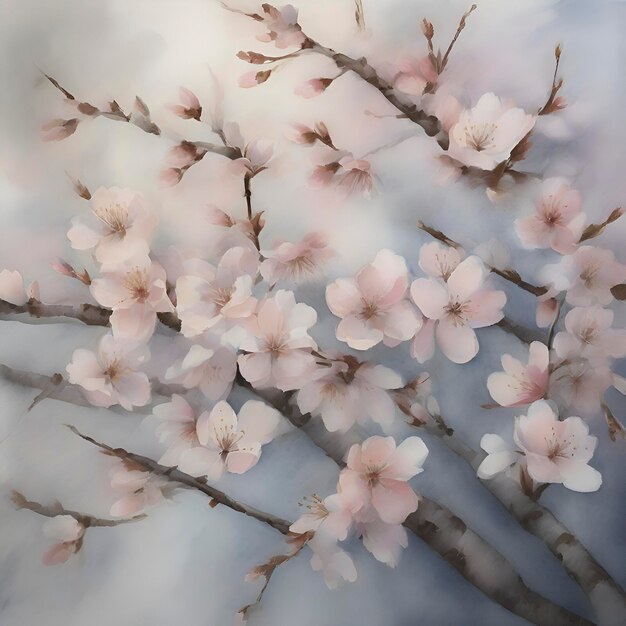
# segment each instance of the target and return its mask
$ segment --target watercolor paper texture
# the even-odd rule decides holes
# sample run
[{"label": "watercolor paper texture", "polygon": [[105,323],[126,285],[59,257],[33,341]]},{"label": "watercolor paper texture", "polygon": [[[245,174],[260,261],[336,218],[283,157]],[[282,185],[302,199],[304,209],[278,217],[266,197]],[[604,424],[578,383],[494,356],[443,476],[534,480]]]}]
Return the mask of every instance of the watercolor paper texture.
[{"label": "watercolor paper texture", "polygon": [[625,449],[626,369],[626,237],[623,116],[626,4],[618,1],[505,0],[320,0],[281,5],[245,0],[31,0],[0,3],[0,527],[0,625],[228,626],[510,626],[621,625],[626,623]]}]

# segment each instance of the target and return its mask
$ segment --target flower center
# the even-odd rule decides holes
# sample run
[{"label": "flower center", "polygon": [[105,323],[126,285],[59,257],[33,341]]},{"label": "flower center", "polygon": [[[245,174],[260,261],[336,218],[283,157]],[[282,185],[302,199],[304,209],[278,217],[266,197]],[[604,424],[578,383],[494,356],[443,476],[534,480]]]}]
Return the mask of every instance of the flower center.
[{"label": "flower center", "polygon": [[494,146],[494,133],[497,128],[497,124],[493,123],[476,124],[470,123],[465,126],[464,131],[467,146],[468,146],[479,152]]},{"label": "flower center", "polygon": [[370,488],[373,488],[379,484],[381,479],[381,475],[384,468],[384,466],[366,466],[364,474],[364,477]]},{"label": "flower center", "polygon": [[467,315],[469,308],[468,303],[451,300],[444,310],[448,317],[455,326],[466,325],[468,320]]},{"label": "flower center", "polygon": [[359,317],[364,320],[369,320],[379,314],[379,308],[377,304],[372,302],[368,302],[362,299],[362,308]]},{"label": "flower center", "polygon": [[119,204],[114,204],[112,205],[98,208],[93,210],[94,215],[104,223],[106,227],[110,230],[110,234],[116,234],[121,238],[125,237],[129,223],[128,208]]},{"label": "flower center", "polygon": [[316,267],[314,261],[310,257],[304,256],[299,256],[286,262],[286,264],[291,275],[295,278],[306,275],[314,274]]},{"label": "flower center", "polygon": [[231,287],[226,288],[222,287],[217,287],[210,292],[209,297],[211,300],[220,310],[230,302],[233,292],[233,288]]},{"label": "flower center", "polygon": [[600,268],[594,265],[588,265],[580,274],[580,278],[584,284],[587,288],[591,288],[594,284],[595,278]]},{"label": "flower center", "polygon": [[564,459],[573,457],[577,449],[575,445],[573,436],[571,436],[567,439],[563,440],[558,438],[554,429],[552,427],[551,437],[546,439],[548,446],[548,452],[547,456],[549,460],[553,461],[558,458]]},{"label": "flower center", "polygon": [[139,268],[135,268],[127,273],[124,280],[124,286],[134,300],[142,303],[146,301],[149,296],[150,291],[149,286],[148,272],[146,270]]},{"label": "flower center", "polygon": [[236,430],[234,426],[229,424],[227,425],[223,423],[223,419],[221,419],[219,424],[215,428],[215,437],[219,447],[221,448],[221,456],[223,457],[230,452],[238,449],[236,445],[242,438],[245,432]]}]

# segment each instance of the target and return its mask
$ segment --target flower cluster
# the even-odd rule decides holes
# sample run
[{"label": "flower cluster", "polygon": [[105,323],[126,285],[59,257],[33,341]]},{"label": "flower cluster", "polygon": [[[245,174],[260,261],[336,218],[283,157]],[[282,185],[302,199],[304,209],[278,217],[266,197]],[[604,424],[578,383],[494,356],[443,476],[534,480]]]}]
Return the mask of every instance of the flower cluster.
[{"label": "flower cluster", "polygon": [[398,447],[392,437],[373,436],[351,447],[346,457],[346,467],[340,473],[337,487],[338,492],[323,499],[316,495],[304,503],[308,510],[289,529],[297,534],[314,533],[314,537],[308,543],[314,554],[311,563],[314,570],[322,570],[327,587],[334,588],[343,580],[353,582],[357,575],[352,558],[336,543],[346,540],[351,532],[362,538],[364,547],[378,560],[392,567],[397,565],[402,548],[408,546],[408,538],[402,524],[418,507],[419,498],[407,481],[423,471],[422,466],[428,454],[426,446],[419,437],[408,437]]}]

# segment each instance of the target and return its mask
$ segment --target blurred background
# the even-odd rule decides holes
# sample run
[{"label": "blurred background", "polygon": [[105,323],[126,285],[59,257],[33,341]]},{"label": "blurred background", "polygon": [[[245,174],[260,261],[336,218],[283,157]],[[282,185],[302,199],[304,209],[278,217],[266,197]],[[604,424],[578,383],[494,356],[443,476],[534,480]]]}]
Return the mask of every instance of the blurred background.
[{"label": "blurred background", "polygon": [[[521,250],[512,226],[513,219],[532,207],[532,184],[494,205],[483,192],[460,183],[440,184],[435,145],[413,123],[387,116],[396,114],[380,94],[348,73],[320,97],[305,101],[292,93],[307,79],[337,74],[332,63],[309,54],[284,65],[266,83],[253,89],[239,89],[238,78],[251,67],[235,57],[239,49],[273,53],[273,47],[256,41],[260,26],[210,0],[0,0],[0,268],[19,269],[27,282],[38,279],[44,303],[89,301],[85,286],[55,274],[49,264],[58,256],[94,271],[89,257],[71,249],[65,235],[72,217],[89,209],[73,192],[67,175],[80,179],[92,191],[101,186],[131,187],[144,195],[161,220],[156,250],[175,244],[185,252],[210,255],[212,236],[205,217],[210,206],[245,216],[240,177],[232,176],[225,159],[210,154],[174,188],[164,188],[158,178],[177,139],[213,140],[208,125],[176,118],[166,107],[177,101],[180,84],[194,91],[208,112],[218,95],[212,72],[223,90],[225,119],[238,122],[246,139],[265,138],[275,143],[275,166],[253,179],[255,209],[267,212],[262,245],[323,230],[337,253],[322,281],[297,289],[297,297],[316,307],[320,321],[312,333],[326,347],[339,347],[323,296],[326,282],[353,273],[385,246],[404,256],[417,275],[419,246],[430,239],[414,227],[420,218],[470,247],[494,238],[509,246],[513,266],[532,282],[542,264],[557,261],[554,255]],[[38,515],[13,509],[6,494],[15,487],[39,502],[59,500],[67,507],[105,517],[114,499],[109,484],[110,461],[61,426],[70,422],[105,442],[157,457],[162,451],[141,411],[129,416],[47,400],[26,412],[34,393],[0,380],[0,622],[3,626],[60,625],[168,626],[181,621],[190,626],[230,625],[237,609],[254,600],[260,583],[244,583],[246,571],[284,549],[281,537],[271,529],[222,507],[210,509],[202,496],[183,492],[152,511],[144,522],[111,529],[91,529],[79,554],[61,567],[44,568],[40,558],[47,545]],[[443,80],[468,107],[489,90],[532,112],[544,104],[552,81],[554,44],[563,44],[561,71],[568,108],[540,125],[525,170],[569,178],[581,194],[589,221],[600,222],[626,198],[623,58],[626,4],[618,1],[550,0],[482,0],[457,45]],[[526,623],[479,593],[413,535],[396,570],[376,562],[356,541],[349,546],[359,573],[357,582],[330,593],[304,554],[279,569],[250,623],[256,626],[440,626],[512,626]],[[425,55],[420,18],[434,22],[438,44],[445,48],[468,4],[457,0],[363,0],[367,32],[357,31],[352,0],[299,0],[300,23],[317,41],[389,71],[401,58]],[[429,439],[431,453],[414,487],[452,509],[510,560],[530,587],[572,610],[588,615],[587,601],[544,546],[516,525],[462,463]],[[410,358],[408,343],[392,351],[380,346],[370,352],[372,361],[389,365],[411,378],[424,369],[433,376],[433,393],[459,435],[475,447],[485,432],[497,432],[509,440],[515,410],[482,410],[479,405],[490,401],[484,380],[499,367],[500,354],[526,355],[520,342],[497,328],[479,332],[481,352],[469,366],[454,365],[439,354],[423,368]],[[623,586],[626,582],[623,442],[611,443],[601,417],[589,424],[600,441],[593,465],[603,473],[604,484],[597,493],[579,494],[554,486],[541,498]],[[268,448],[257,468],[243,480],[224,478],[220,486],[238,498],[287,518],[296,518],[302,495],[334,491],[337,468],[299,432],[289,432]],[[0,362],[40,373],[62,372],[76,347],[94,348],[105,330],[72,323],[34,324],[0,320]],[[305,182],[322,150],[294,145],[284,136],[292,123],[326,122],[335,144],[358,157],[391,143],[370,158],[379,191],[373,199],[343,198],[332,190],[310,190]],[[49,73],[78,98],[102,107],[113,98],[129,111],[137,94],[146,102],[164,137],[143,133],[134,126],[100,118],[81,123],[75,135],[63,141],[42,143],[41,125],[52,119],[72,117],[72,111],[41,72]],[[506,313],[519,323],[534,324],[535,301],[501,283],[510,298]],[[614,249],[623,264],[626,221],[613,224],[596,244]],[[616,416],[624,419],[624,398],[615,392],[607,398]],[[616,306],[616,326],[625,324],[624,305]],[[258,11],[256,4],[241,1],[233,6]],[[398,438],[414,433],[399,424]]]}]

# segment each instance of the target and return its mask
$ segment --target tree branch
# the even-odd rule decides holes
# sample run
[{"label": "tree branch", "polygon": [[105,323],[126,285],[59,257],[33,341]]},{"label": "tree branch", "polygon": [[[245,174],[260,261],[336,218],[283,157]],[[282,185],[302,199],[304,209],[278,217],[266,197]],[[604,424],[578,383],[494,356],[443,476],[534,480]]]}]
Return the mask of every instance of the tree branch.
[{"label": "tree branch", "polygon": [[238,512],[262,522],[270,526],[284,535],[288,535],[291,522],[237,501],[226,494],[202,481],[187,474],[175,468],[163,466],[150,458],[127,451],[122,448],[113,448],[82,433],[72,426],[67,426],[71,431],[86,441],[98,447],[111,455],[124,460],[131,461],[157,476],[165,480],[178,483],[188,488],[202,492],[214,502],[225,506],[234,511]]},{"label": "tree branch", "polygon": [[[570,624],[578,626],[590,626],[591,622],[556,605],[529,589],[505,558],[483,539],[466,526],[464,522],[446,508],[420,495],[420,504],[417,511],[408,517],[404,525],[452,565],[465,578],[489,597],[511,611],[540,626],[553,626],[557,624]],[[174,468],[163,467],[151,459],[128,452],[120,448],[114,449],[77,432],[86,440],[119,457],[128,459],[164,478],[201,491],[218,502],[271,525],[284,534],[288,533],[289,523],[232,500],[221,492]],[[343,463],[343,457],[305,426],[311,416],[303,416],[289,400],[289,396],[276,390],[256,390],[240,377],[237,382],[249,389],[280,411],[295,426],[302,429],[313,442],[341,467]],[[11,375],[11,380],[19,384],[38,388],[49,383],[49,377],[16,371],[2,365],[0,373]],[[48,397],[72,403],[67,394],[72,387],[66,387]],[[485,560],[490,563],[490,567],[481,567],[477,564]]]},{"label": "tree branch", "polygon": [[45,517],[52,518],[62,515],[69,515],[78,521],[84,528],[95,527],[112,527],[144,519],[148,516],[142,514],[131,518],[114,520],[103,519],[64,508],[58,501],[50,505],[43,505],[37,502],[29,501],[24,495],[14,489],[11,493],[11,499],[17,509],[27,509]]}]

